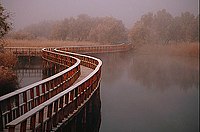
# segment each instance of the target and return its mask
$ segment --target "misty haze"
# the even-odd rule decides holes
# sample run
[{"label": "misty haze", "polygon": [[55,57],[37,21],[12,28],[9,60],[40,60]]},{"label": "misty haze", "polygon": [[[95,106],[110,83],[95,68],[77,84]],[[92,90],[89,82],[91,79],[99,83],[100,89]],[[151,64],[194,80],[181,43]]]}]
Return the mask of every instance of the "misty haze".
[{"label": "misty haze", "polygon": [[0,0],[0,131],[55,131],[78,132],[199,132],[199,127],[199,54],[199,0],[193,0],[106,0],[33,0]]}]

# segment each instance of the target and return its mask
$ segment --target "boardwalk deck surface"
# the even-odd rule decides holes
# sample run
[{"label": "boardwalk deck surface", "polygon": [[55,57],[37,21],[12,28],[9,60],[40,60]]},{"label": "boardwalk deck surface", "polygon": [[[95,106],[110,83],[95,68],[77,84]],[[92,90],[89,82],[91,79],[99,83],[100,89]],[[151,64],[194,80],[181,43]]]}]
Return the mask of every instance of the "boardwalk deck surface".
[{"label": "boardwalk deck surface", "polygon": [[81,65],[80,69],[81,67],[81,73],[80,77],[76,80],[74,84],[75,84],[83,79],[93,71],[93,69],[86,67]]}]

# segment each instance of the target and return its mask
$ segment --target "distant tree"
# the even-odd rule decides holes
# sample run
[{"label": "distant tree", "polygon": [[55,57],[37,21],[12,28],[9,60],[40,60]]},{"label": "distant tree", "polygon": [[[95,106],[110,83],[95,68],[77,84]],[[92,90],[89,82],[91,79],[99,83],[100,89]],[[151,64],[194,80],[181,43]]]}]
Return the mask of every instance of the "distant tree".
[{"label": "distant tree", "polygon": [[91,29],[93,27],[93,23],[92,18],[87,15],[83,14],[82,14],[80,15],[79,15],[76,21],[77,38],[79,41],[86,40],[87,40]]},{"label": "distant tree", "polygon": [[139,21],[137,22],[136,22],[133,28],[129,31],[129,35],[130,41],[138,45],[140,44],[144,44],[147,43],[147,39],[146,39],[149,35],[143,24]]},{"label": "distant tree", "polygon": [[197,41],[198,39],[198,16],[196,17],[192,14],[188,12],[183,13],[179,16],[174,17],[164,9],[163,9],[154,14],[150,13],[143,15],[140,20],[136,22],[129,32],[129,38],[132,42],[136,44],[155,43],[167,44],[171,41],[176,41],[174,42],[182,41],[186,42]]},{"label": "distant tree", "polygon": [[85,41],[91,41],[105,43],[118,43],[122,42],[127,41],[127,31],[124,25],[121,20],[118,20],[112,17],[91,17],[87,15],[83,14],[81,14],[76,18],[70,17],[72,18],[67,18],[61,21],[59,21],[52,23],[48,21],[46,21],[36,24],[31,25],[9,36],[12,36],[12,38],[20,39],[32,39],[30,38],[37,39],[43,37],[49,39],[61,40],[66,41],[64,40]]},{"label": "distant tree", "polygon": [[106,18],[102,18],[101,22],[91,30],[89,38],[92,40],[94,40],[98,42],[109,43],[113,43],[120,42],[124,40],[126,40],[126,30],[122,22],[122,21],[116,19],[112,17],[104,17]]},{"label": "distant tree", "polygon": [[138,44],[142,44],[151,43],[155,37],[154,35],[154,31],[152,29],[154,17],[153,19],[153,13],[149,13],[144,15],[141,17],[141,20],[136,22],[134,26],[129,32],[129,37],[131,41]]},{"label": "distant tree", "polygon": [[55,22],[47,21],[43,21],[36,24],[33,24],[27,27],[26,27],[22,30],[20,31],[23,32],[35,37],[36,38],[50,38],[50,37],[54,23]]},{"label": "distant tree", "polygon": [[66,34],[67,32],[66,27],[63,27],[63,23],[61,22],[57,22],[57,23],[53,25],[53,28],[51,32],[51,35],[50,35],[52,39],[61,40],[65,40],[66,38]]},{"label": "distant tree", "polygon": [[155,16],[154,15],[154,19],[153,21],[154,25],[153,29],[154,29],[159,38],[159,41],[162,43],[168,43],[170,39],[169,37],[170,33],[169,31],[171,23],[172,23],[173,18],[171,14],[169,13],[164,9],[162,10],[157,12]]},{"label": "distant tree", "polygon": [[11,24],[9,21],[8,23],[9,13],[5,13],[5,10],[2,6],[0,2],[0,40],[5,34],[9,33],[8,32],[11,28]]},{"label": "distant tree", "polygon": [[182,13],[180,17],[180,23],[182,34],[182,40],[185,41],[190,41],[195,40],[198,32],[198,21],[193,14],[192,14],[188,12],[184,12],[186,13]]}]

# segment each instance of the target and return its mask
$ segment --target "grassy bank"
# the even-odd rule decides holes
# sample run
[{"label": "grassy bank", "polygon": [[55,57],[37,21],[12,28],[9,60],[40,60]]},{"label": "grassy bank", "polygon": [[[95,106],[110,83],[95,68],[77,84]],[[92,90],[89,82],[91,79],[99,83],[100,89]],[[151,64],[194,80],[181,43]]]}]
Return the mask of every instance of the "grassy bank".
[{"label": "grassy bank", "polygon": [[6,46],[11,47],[53,47],[68,46],[73,45],[71,46],[75,45],[73,46],[78,45],[96,45],[100,43],[95,43],[87,41],[63,41],[47,40],[21,40],[9,39],[4,40],[6,41]]},{"label": "grassy bank", "polygon": [[166,45],[154,44],[150,44],[142,45],[137,47],[136,52],[137,52],[141,54],[145,54],[160,55],[165,55],[180,56],[197,57],[199,57],[199,43],[197,42],[193,43],[186,43],[170,44]]}]

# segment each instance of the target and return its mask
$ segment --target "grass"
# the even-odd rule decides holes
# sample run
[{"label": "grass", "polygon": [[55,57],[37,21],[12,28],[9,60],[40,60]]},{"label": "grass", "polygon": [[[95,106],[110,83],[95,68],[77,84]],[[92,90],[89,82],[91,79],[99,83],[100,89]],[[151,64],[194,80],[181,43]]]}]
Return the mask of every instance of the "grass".
[{"label": "grass", "polygon": [[6,41],[6,45],[4,46],[9,47],[53,47],[68,46],[72,46],[87,45],[96,45],[100,43],[96,43],[87,41],[63,41],[47,40],[21,40],[9,39],[4,40]]},{"label": "grass", "polygon": [[199,57],[199,43],[197,42],[193,42],[195,43],[186,43],[170,44],[165,45],[155,44],[149,44],[143,45],[137,48],[137,52],[139,53],[146,54],[163,55],[178,56],[186,56],[195,57]]}]

